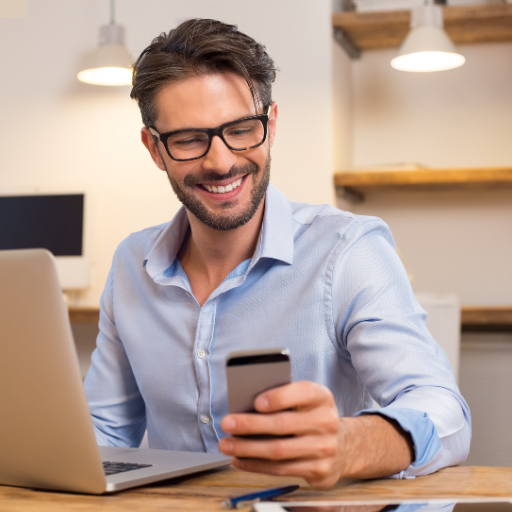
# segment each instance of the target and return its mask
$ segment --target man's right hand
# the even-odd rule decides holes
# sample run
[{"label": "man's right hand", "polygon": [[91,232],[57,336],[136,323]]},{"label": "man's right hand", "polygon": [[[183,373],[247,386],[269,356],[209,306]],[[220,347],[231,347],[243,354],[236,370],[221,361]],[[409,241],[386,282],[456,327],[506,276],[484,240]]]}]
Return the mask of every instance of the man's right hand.
[{"label": "man's right hand", "polygon": [[[223,454],[234,457],[232,465],[243,470],[283,476],[301,476],[312,486],[323,488],[332,487],[341,477],[374,478],[394,474],[408,467],[413,459],[412,443],[408,434],[404,433],[399,426],[377,415],[371,415],[354,418],[339,418],[333,395],[327,387],[312,382],[302,381],[276,388],[263,393],[256,398],[255,407],[260,414],[231,414],[222,419],[221,428],[232,436],[220,440],[219,449]],[[238,436],[258,435],[262,434],[287,437],[262,440],[249,439]]]}]

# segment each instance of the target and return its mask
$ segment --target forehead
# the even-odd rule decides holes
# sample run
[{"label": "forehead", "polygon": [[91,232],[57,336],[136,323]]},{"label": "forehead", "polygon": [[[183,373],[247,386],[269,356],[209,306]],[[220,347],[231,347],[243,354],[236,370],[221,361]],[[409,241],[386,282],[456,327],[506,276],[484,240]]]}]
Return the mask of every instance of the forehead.
[{"label": "forehead", "polygon": [[251,93],[247,82],[240,76],[230,73],[220,73],[218,74],[205,74],[191,77],[181,81],[163,86],[158,92],[155,99],[158,115],[156,122],[157,128],[160,132],[164,132],[193,127],[202,128],[212,128],[229,121],[256,113]]}]

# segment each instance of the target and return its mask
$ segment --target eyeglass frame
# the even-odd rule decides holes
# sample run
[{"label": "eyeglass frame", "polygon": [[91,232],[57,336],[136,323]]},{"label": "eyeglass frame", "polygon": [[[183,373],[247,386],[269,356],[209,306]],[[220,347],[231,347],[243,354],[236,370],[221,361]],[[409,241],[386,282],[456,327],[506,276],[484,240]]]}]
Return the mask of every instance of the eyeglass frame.
[{"label": "eyeglass frame", "polygon": [[[242,118],[221,125],[215,128],[191,128],[183,129],[167,132],[161,134],[152,126],[148,127],[148,129],[153,136],[161,141],[165,148],[167,153],[172,160],[182,162],[197,160],[207,155],[211,147],[213,137],[218,136],[223,141],[227,148],[233,151],[246,151],[260,146],[266,141],[268,129],[268,122],[270,119],[271,105],[269,105],[266,113]],[[208,136],[208,144],[204,153],[197,157],[185,159],[178,159],[172,156],[167,145],[167,140],[173,135],[180,133],[188,132],[190,131],[205,132]],[[231,147],[225,140],[222,132],[227,127],[244,121],[256,119],[262,122],[264,130],[262,141],[255,145],[239,149]]]}]

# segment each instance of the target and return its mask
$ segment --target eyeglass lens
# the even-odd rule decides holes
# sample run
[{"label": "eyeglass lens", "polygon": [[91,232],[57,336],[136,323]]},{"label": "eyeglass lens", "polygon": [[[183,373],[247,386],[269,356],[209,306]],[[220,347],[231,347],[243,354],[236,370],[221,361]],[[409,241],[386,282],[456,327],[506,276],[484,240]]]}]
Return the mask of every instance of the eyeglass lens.
[{"label": "eyeglass lens", "polygon": [[[237,150],[244,150],[261,144],[265,135],[264,125],[259,119],[248,119],[225,127],[222,132],[224,140],[230,149]],[[184,160],[196,158],[203,156],[206,152],[209,144],[209,137],[206,132],[192,130],[174,134],[167,139],[167,144],[169,152],[173,158],[180,160]]]}]

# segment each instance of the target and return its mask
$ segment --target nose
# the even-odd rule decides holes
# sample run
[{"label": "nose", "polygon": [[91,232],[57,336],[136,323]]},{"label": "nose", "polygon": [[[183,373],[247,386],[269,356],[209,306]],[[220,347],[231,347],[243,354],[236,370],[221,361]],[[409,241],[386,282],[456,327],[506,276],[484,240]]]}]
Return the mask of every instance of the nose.
[{"label": "nose", "polygon": [[205,170],[212,170],[217,172],[220,174],[225,174],[232,168],[235,163],[235,156],[231,150],[227,147],[219,136],[214,136],[212,139],[210,148],[203,161],[203,166]]}]

